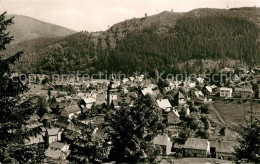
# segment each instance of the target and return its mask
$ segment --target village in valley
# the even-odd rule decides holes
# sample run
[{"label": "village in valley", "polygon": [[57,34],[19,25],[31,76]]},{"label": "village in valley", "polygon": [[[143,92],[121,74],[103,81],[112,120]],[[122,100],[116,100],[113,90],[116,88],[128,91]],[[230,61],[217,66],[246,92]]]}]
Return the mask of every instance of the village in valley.
[{"label": "village in valley", "polygon": [[112,164],[122,163],[197,164],[229,164],[260,163],[260,13],[259,0],[226,0],[222,1],[208,0],[196,1],[188,0],[184,2],[179,1],[117,0],[50,0],[46,1],[30,0],[0,0],[0,82],[0,164],[26,164],[30,163],[75,164],[101,163]]},{"label": "village in valley", "polygon": [[102,148],[106,145],[107,149],[101,151],[104,160],[110,150],[110,142],[106,142],[108,137],[107,132],[110,126],[107,120],[110,114],[121,109],[122,106],[133,106],[135,100],[141,99],[143,97],[149,97],[154,103],[156,107],[161,113],[161,119],[165,128],[162,134],[157,135],[153,140],[154,146],[160,148],[160,156],[157,157],[157,162],[172,160],[178,161],[184,158],[208,158],[212,162],[217,160],[231,163],[234,159],[234,148],[237,144],[238,130],[241,124],[245,123],[250,116],[250,112],[257,109],[250,105],[242,105],[249,103],[257,105],[260,99],[260,92],[259,80],[260,70],[255,68],[247,70],[241,67],[233,69],[229,68],[224,68],[217,74],[220,80],[216,83],[206,82],[204,76],[196,78],[179,80],[177,79],[158,79],[146,77],[142,74],[121,79],[114,78],[108,79],[102,79],[82,80],[82,78],[70,80],[57,80],[49,75],[30,74],[22,81],[31,88],[22,96],[21,102],[32,97],[36,97],[41,100],[40,106],[42,110],[32,115],[26,124],[27,128],[40,128],[39,132],[25,141],[26,146],[41,147],[40,151],[44,151],[44,162],[55,162],[64,163],[70,161],[67,159],[79,159],[83,158],[82,151],[87,143]]}]

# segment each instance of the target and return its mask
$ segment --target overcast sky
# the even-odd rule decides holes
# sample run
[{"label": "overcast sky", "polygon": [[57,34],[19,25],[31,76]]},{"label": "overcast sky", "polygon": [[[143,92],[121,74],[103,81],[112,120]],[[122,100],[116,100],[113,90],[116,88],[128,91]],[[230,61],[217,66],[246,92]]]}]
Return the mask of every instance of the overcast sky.
[{"label": "overcast sky", "polygon": [[106,30],[110,24],[110,26],[121,21],[135,17],[143,17],[144,13],[148,13],[149,16],[166,10],[170,11],[172,8],[174,12],[188,11],[196,8],[203,8],[207,7],[212,8],[231,8],[235,7],[252,6],[260,7],[260,0],[0,0],[0,12],[6,11],[10,14],[16,14],[29,16],[43,21],[59,25],[78,31],[84,30],[91,31],[95,31]]}]

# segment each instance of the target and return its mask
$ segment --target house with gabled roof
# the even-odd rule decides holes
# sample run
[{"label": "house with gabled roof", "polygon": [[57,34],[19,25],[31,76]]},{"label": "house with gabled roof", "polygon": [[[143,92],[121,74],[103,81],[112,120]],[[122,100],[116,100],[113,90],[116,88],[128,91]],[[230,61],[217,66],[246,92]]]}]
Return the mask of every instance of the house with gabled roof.
[{"label": "house with gabled roof", "polygon": [[61,128],[50,128],[52,129],[47,129],[46,134],[47,140],[47,144],[50,144],[54,142],[62,140],[61,139],[61,133],[62,133],[60,129]]},{"label": "house with gabled roof", "polygon": [[159,146],[161,149],[162,150],[161,155],[169,155],[171,153],[172,143],[170,140],[171,139],[167,136],[169,135],[158,135],[154,138],[153,142],[155,146]]},{"label": "house with gabled roof", "polygon": [[92,97],[87,97],[89,98],[82,98],[85,103],[88,104],[92,104],[96,102],[96,99]]},{"label": "house with gabled roof", "polygon": [[216,144],[216,158],[220,159],[229,160],[233,160],[235,158],[233,152],[234,154],[234,149],[235,143],[231,141],[218,141]]},{"label": "house with gabled roof", "polygon": [[44,143],[45,142],[43,138],[43,135],[42,134],[38,134],[35,136],[31,136],[27,139],[25,140],[24,144],[26,145],[30,145]]},{"label": "house with gabled roof", "polygon": [[183,105],[187,103],[186,99],[180,91],[175,95],[175,97],[174,98],[176,103],[179,105]]},{"label": "house with gabled roof", "polygon": [[231,98],[232,96],[232,92],[233,92],[232,88],[228,88],[222,87],[220,89],[220,97],[227,98]]},{"label": "house with gabled roof", "polygon": [[192,157],[207,158],[210,154],[210,145],[209,141],[205,139],[193,138],[188,138],[185,143],[184,146],[184,156],[187,157]]},{"label": "house with gabled roof", "polygon": [[172,108],[172,106],[169,101],[168,99],[163,99],[159,100],[156,100],[157,104],[159,107],[160,108],[164,110],[166,112],[170,112]]},{"label": "house with gabled roof", "polygon": [[254,93],[251,84],[250,86],[246,86],[236,87],[235,88],[233,93],[234,97],[241,98],[252,98],[254,97]]},{"label": "house with gabled roof", "polygon": [[66,113],[68,118],[71,119],[74,117],[78,117],[76,116],[79,115],[81,112],[81,110],[79,106],[77,105],[70,105],[64,108],[66,109],[63,110],[61,114]]},{"label": "house with gabled roof", "polygon": [[34,114],[29,118],[30,119],[25,122],[28,124],[24,125],[27,127],[25,128],[31,129],[38,128],[36,127],[41,127],[44,125],[40,122],[39,121],[39,116],[36,114]]},{"label": "house with gabled roof", "polygon": [[168,112],[167,120],[168,124],[172,125],[176,125],[180,123],[180,117],[179,112],[175,109],[173,109],[169,114]]},{"label": "house with gabled roof", "polygon": [[46,158],[44,159],[44,163],[67,163],[66,160],[67,156],[70,154],[69,145],[62,143],[59,142],[55,142],[51,144],[45,152],[44,154]]},{"label": "house with gabled roof", "polygon": [[202,92],[206,95],[211,95],[213,92],[213,88],[212,90],[211,86],[204,86],[202,90]]},{"label": "house with gabled roof", "polygon": [[62,150],[60,151],[67,152],[69,151],[69,145],[68,145],[64,143],[58,142],[54,142],[50,144],[48,148]]},{"label": "house with gabled roof", "polygon": [[78,101],[78,105],[81,111],[81,113],[82,113],[87,110],[92,108],[92,107],[95,103],[96,102],[96,98],[90,97],[88,98],[83,98]]}]

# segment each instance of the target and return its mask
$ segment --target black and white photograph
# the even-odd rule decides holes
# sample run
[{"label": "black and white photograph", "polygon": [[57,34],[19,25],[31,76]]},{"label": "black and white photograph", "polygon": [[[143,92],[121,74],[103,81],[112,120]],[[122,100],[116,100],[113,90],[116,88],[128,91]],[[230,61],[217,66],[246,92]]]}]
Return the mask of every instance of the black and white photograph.
[{"label": "black and white photograph", "polygon": [[260,163],[260,0],[255,0],[0,0],[0,164],[100,164],[134,163],[147,164],[256,164]]}]

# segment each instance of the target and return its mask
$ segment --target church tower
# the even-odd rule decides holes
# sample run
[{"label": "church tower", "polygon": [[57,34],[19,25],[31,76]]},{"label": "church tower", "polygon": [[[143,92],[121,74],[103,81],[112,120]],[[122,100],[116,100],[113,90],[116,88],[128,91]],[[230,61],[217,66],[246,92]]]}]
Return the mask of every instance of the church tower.
[{"label": "church tower", "polygon": [[107,110],[111,109],[110,108],[110,91],[112,88],[113,83],[114,85],[114,80],[113,75],[112,77],[109,84],[108,83],[107,94]]}]

